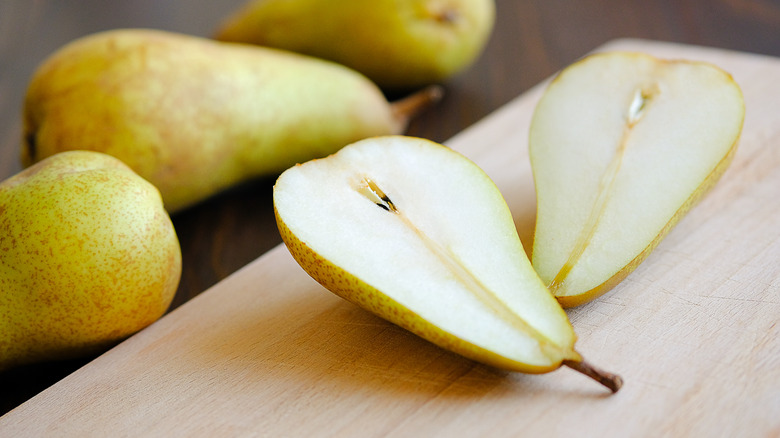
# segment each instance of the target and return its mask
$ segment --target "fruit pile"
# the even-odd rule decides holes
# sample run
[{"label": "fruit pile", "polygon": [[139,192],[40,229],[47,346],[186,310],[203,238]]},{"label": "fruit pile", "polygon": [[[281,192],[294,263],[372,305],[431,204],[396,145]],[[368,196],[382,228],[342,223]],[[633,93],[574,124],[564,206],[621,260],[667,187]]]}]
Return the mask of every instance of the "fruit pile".
[{"label": "fruit pile", "polygon": [[[687,211],[713,186],[729,165],[741,133],[745,109],[740,87],[721,69],[701,62],[660,60],[644,54],[616,52],[590,55],[566,68],[552,80],[537,105],[530,127],[529,147],[538,203],[532,258],[527,257],[502,194],[486,174],[464,155],[429,141],[402,135],[410,116],[439,97],[439,88],[427,88],[465,69],[482,50],[493,25],[494,7],[490,0],[448,2],[342,1],[337,8],[323,0],[256,0],[228,19],[213,40],[152,30],[122,29],[95,34],[68,44],[43,63],[30,82],[24,113],[23,161],[31,167],[0,185],[0,367],[63,357],[104,347],[147,325],[164,313],[177,287],[182,258],[168,214],[184,209],[245,180],[278,173],[273,202],[280,234],[297,263],[328,290],[444,348],[489,365],[527,373],[545,373],[565,365],[592,377],[616,393],[623,379],[588,364],[575,348],[576,335],[563,308],[593,301],[621,281],[640,264]],[[400,101],[388,103],[383,90],[421,90]]]},{"label": "fruit pile", "polygon": [[[86,36],[64,45],[41,64],[30,79],[24,102],[21,160],[27,169],[0,184],[0,371],[21,364],[71,357],[100,351],[155,321],[168,309],[181,277],[181,250],[169,216],[248,179],[278,174],[292,165],[329,154],[354,141],[368,137],[403,133],[410,116],[440,99],[441,89],[435,85],[469,66],[481,52],[493,27],[493,0],[438,1],[346,0],[337,3],[323,0],[253,0],[230,16],[212,39],[147,29],[117,29]],[[409,96],[389,104],[383,92],[390,90]],[[304,47],[315,53],[294,53]],[[324,36],[334,30],[336,38]]]}]

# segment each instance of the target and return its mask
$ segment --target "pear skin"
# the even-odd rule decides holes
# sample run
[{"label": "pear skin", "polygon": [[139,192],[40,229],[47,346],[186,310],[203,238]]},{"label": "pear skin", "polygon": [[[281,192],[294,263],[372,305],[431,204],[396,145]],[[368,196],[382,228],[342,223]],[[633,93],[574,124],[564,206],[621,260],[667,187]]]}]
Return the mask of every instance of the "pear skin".
[{"label": "pear skin", "polygon": [[216,33],[215,38],[225,41],[242,42],[284,49],[335,61],[361,72],[385,89],[409,89],[433,83],[439,83],[464,70],[474,62],[484,49],[494,26],[495,8],[493,0],[354,0],[343,0],[336,2],[325,0],[251,0],[226,19]]},{"label": "pear skin", "polygon": [[[376,86],[360,74],[337,64],[283,51],[240,44],[222,43],[203,38],[154,30],[120,29],[89,35],[65,45],[45,60],[32,77],[25,97],[22,157],[24,166],[68,149],[94,150],[117,157],[159,189],[169,213],[179,211],[232,186],[256,177],[273,175],[298,162],[328,154],[360,138],[403,132],[409,116],[390,104]],[[426,94],[435,101],[437,89]]]},{"label": "pear skin", "polygon": [[0,370],[36,362],[65,359],[96,353],[151,324],[167,311],[177,289],[181,273],[181,254],[177,236],[156,188],[112,156],[90,151],[69,151],[53,156],[0,183]]}]

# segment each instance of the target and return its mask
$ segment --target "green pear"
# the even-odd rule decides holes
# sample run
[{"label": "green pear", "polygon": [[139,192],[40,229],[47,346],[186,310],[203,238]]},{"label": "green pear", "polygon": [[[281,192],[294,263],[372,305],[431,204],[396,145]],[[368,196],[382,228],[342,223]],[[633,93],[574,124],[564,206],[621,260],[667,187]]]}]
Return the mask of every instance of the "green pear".
[{"label": "green pear", "polygon": [[225,20],[215,36],[218,40],[250,43],[289,50],[327,59],[343,64],[361,72],[383,87],[389,89],[406,89],[443,81],[470,66],[483,51],[494,26],[495,10],[494,0],[342,0],[338,1],[318,0],[251,0]]},{"label": "green pear", "polygon": [[69,358],[98,352],[157,320],[167,310],[177,289],[181,271],[181,252],[176,234],[157,189],[114,157],[92,151],[69,151],[53,156],[0,183],[0,370],[23,364]]},{"label": "green pear", "polygon": [[234,185],[259,176],[277,174],[293,164],[330,153],[360,138],[402,132],[416,103],[437,97],[434,89],[390,105],[375,84],[344,66],[292,53],[246,45],[216,42],[208,39],[153,30],[121,29],[90,35],[67,44],[43,62],[31,79],[25,98],[22,160],[25,166],[62,151],[75,148],[104,152],[120,159],[159,189],[169,213],[183,209]]},{"label": "green pear", "polygon": [[727,168],[735,152],[743,124],[745,108],[741,89],[729,74],[711,64],[682,60],[669,61],[638,53],[611,52],[591,55],[564,69],[550,84],[537,106],[531,122],[529,142],[530,158],[537,191],[537,218],[532,256],[533,265],[553,293],[565,307],[583,304],[606,292],[621,281],[643,261],[675,225],[718,180]]},{"label": "green pear", "polygon": [[279,232],[293,257],[305,271],[328,290],[433,343],[474,360],[500,368],[529,373],[546,373],[565,365],[585,373],[617,392],[621,378],[592,368],[574,348],[576,336],[566,314],[536,274],[524,250],[505,200],[490,178],[470,160],[448,148],[426,140],[398,135],[361,140],[330,156],[290,168],[280,175],[274,187],[273,197]]}]

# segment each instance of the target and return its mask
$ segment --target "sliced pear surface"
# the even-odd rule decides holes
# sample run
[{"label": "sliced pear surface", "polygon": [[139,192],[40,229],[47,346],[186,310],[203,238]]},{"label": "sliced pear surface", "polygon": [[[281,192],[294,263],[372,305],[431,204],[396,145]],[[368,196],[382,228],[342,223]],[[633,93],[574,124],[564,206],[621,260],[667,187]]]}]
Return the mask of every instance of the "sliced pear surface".
[{"label": "sliced pear surface", "polygon": [[533,266],[564,307],[574,306],[590,301],[616,285],[640,264],[679,220],[717,181],[729,165],[740,135],[745,112],[742,91],[729,74],[710,64],[681,60],[662,60],[640,53],[609,52],[589,56],[564,69],[550,84],[538,104],[532,119],[529,141],[530,156],[537,193],[537,219],[532,256]]},{"label": "sliced pear surface", "polygon": [[530,373],[545,373],[565,364],[605,382],[614,392],[619,386],[619,377],[592,370],[574,349],[576,337],[566,315],[534,271],[521,245],[509,210],[499,190],[482,170],[459,153],[427,140],[400,136],[387,136],[359,141],[328,157],[290,168],[281,175],[274,186],[274,203],[280,232],[293,257],[315,280],[334,293],[442,347],[481,362],[506,369]]}]

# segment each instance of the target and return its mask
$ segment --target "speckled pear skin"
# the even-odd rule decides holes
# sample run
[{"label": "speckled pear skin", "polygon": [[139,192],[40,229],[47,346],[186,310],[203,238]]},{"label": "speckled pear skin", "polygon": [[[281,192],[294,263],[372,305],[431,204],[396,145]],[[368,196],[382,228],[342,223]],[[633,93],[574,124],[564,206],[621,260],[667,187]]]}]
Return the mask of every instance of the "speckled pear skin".
[{"label": "speckled pear skin", "polygon": [[447,350],[476,361],[502,369],[532,374],[539,374],[549,372],[559,367],[560,363],[551,367],[535,366],[519,362],[513,361],[451,335],[430,323],[358,277],[325,259],[299,239],[288,227],[275,209],[276,221],[283,241],[296,262],[315,280],[332,293],[400,327],[409,331],[434,344]]},{"label": "speckled pear skin", "polygon": [[164,210],[158,190],[117,159],[97,152],[73,151],[55,155],[30,167],[0,184],[0,370],[28,363],[70,358],[98,352],[154,322],[168,309],[178,286],[181,272],[181,255],[179,243],[168,213]]}]

